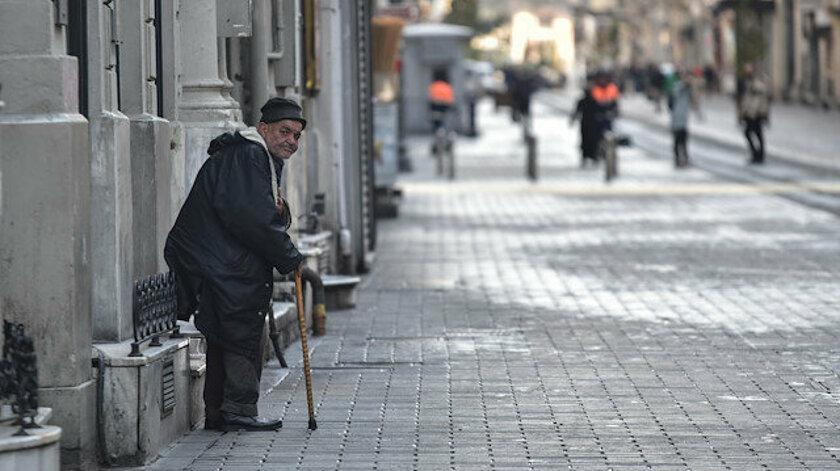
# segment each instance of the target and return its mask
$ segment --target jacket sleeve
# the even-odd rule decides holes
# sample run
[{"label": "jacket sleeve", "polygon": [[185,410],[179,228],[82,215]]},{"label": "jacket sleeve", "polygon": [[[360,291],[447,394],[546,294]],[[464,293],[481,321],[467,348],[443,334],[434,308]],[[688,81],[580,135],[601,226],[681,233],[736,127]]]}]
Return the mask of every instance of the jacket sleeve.
[{"label": "jacket sleeve", "polygon": [[219,158],[223,159],[213,197],[213,207],[225,228],[248,249],[270,263],[280,272],[284,274],[291,272],[303,261],[303,257],[294,245],[285,230],[271,193],[271,185],[268,167],[262,163],[267,157],[263,151],[254,146],[247,145]]}]

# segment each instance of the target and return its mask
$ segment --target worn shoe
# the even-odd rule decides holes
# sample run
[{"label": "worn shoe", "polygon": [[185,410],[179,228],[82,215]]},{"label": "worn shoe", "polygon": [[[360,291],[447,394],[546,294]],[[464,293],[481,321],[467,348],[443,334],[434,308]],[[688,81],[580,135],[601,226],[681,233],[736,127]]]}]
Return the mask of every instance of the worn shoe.
[{"label": "worn shoe", "polygon": [[222,412],[222,419],[221,430],[230,431],[244,430],[245,431],[273,431],[282,427],[282,420],[272,420],[249,416],[244,416],[227,412]]}]

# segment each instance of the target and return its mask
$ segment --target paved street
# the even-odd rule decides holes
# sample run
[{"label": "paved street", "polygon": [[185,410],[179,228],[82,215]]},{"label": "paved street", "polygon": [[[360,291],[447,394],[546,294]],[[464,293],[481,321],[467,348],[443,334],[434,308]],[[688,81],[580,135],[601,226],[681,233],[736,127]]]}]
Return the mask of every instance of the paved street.
[{"label": "paved street", "polygon": [[[830,168],[840,172],[840,132],[840,112],[802,104],[776,101],[771,106],[770,125],[765,128],[769,161],[780,158],[789,161]],[[743,149],[742,159],[746,159],[747,145],[741,128],[737,121],[737,115],[732,97],[724,94],[704,94],[699,97],[699,113],[692,113],[689,127],[692,137],[712,141],[731,148]],[[621,97],[621,115],[655,128],[670,130],[670,118],[666,98],[662,99],[661,112],[656,112],[655,106],[644,95],[631,93]],[[571,109],[580,95],[580,91],[563,90],[558,92],[551,91],[542,94],[543,99],[563,109]]]},{"label": "paved street", "polygon": [[329,313],[327,336],[314,340],[312,359],[319,430],[309,433],[299,350],[287,352],[291,367],[287,374],[271,363],[265,372],[261,414],[283,417],[285,427],[276,433],[191,432],[147,470],[365,469],[406,470],[572,469],[577,470],[763,470],[840,470],[840,381],[835,371],[840,369],[840,219],[831,213],[803,205],[783,195],[804,192],[816,181],[825,195],[840,192],[836,183],[804,173],[793,183],[727,181],[696,167],[676,172],[669,159],[638,149],[622,149],[620,179],[604,185],[600,169],[579,169],[576,130],[546,106],[536,105],[535,129],[539,139],[541,181],[526,183],[520,130],[486,104],[480,110],[481,138],[457,142],[458,179],[453,183],[434,176],[427,141],[417,137],[409,142],[416,170],[401,181],[404,195],[399,218],[381,223],[376,265],[362,283],[356,309]]}]

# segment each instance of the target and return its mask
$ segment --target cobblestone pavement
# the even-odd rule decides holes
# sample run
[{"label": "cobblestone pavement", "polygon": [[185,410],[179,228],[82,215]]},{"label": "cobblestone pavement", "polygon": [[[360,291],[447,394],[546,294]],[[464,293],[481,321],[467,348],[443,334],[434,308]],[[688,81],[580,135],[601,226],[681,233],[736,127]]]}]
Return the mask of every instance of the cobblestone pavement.
[{"label": "cobblestone pavement", "polygon": [[306,404],[298,351],[286,353],[292,367],[284,380],[272,363],[267,370],[260,412],[284,419],[284,428],[275,433],[191,433],[148,469],[230,470],[285,469],[490,470],[494,469],[573,470],[747,470],[840,469],[840,383],[834,369],[840,362],[840,289],[840,219],[778,197],[778,187],[725,183],[696,168],[675,172],[668,161],[650,158],[633,149],[623,151],[620,180],[605,186],[599,170],[579,168],[574,133],[562,118],[537,105],[535,127],[540,140],[541,183],[525,183],[521,133],[502,115],[481,107],[482,138],[458,141],[459,177],[454,183],[435,178],[426,140],[411,140],[416,171],[402,181],[405,197],[398,219],[382,222],[374,271],[363,280],[356,309],[329,313],[328,335],[316,340],[312,358],[319,430],[307,431]]}]

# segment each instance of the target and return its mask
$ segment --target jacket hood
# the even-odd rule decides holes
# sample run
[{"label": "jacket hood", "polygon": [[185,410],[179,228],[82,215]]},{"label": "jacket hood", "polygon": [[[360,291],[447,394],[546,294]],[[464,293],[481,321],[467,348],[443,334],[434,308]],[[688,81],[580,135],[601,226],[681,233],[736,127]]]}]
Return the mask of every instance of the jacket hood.
[{"label": "jacket hood", "polygon": [[254,127],[248,127],[250,128],[235,132],[229,132],[219,135],[211,141],[207,150],[208,155],[212,155],[227,147],[234,145],[244,139],[245,140],[253,142],[259,145],[268,152],[267,146],[264,140]]},{"label": "jacket hood", "polygon": [[262,137],[258,132],[255,127],[249,127],[239,132],[239,134],[245,139],[258,144],[270,154],[267,145]]}]

